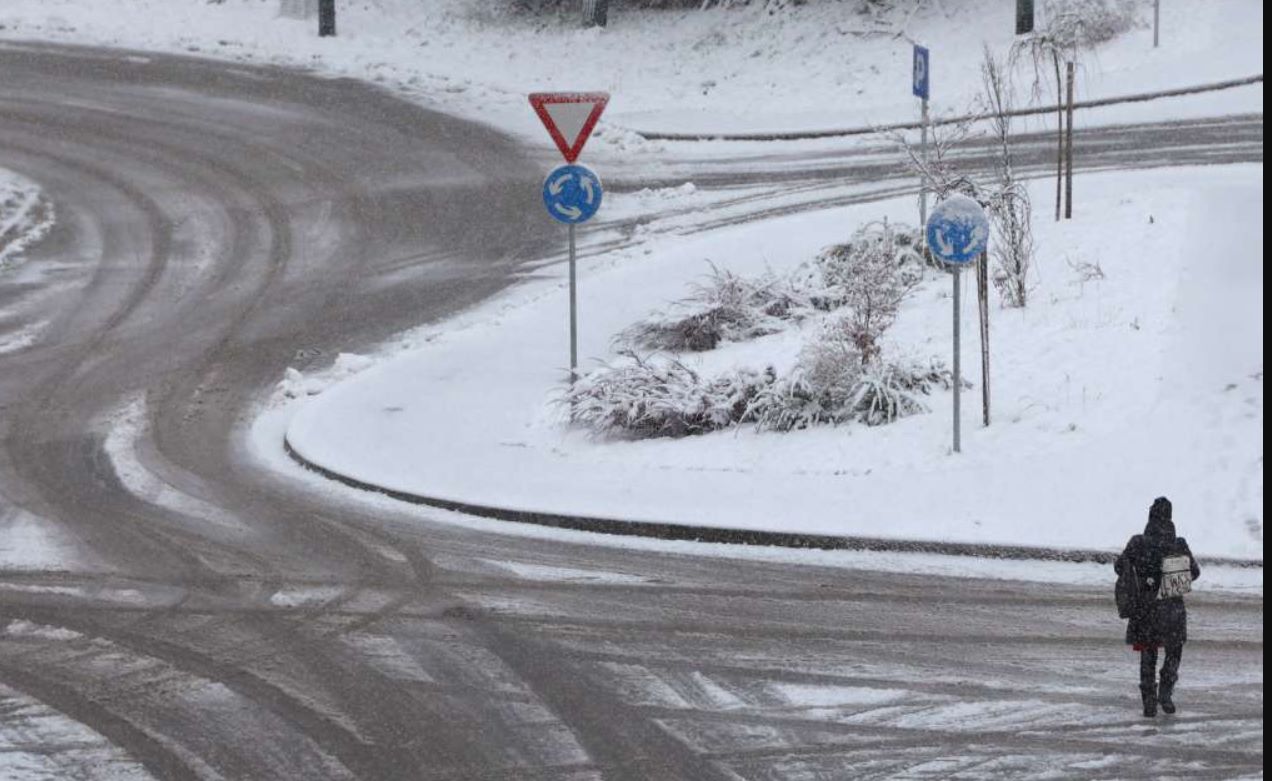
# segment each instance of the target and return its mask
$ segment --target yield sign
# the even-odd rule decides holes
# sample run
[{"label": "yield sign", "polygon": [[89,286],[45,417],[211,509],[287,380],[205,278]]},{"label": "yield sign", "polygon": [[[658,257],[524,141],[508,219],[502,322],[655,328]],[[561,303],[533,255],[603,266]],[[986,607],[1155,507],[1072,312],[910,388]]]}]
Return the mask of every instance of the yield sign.
[{"label": "yield sign", "polygon": [[610,94],[603,92],[580,93],[576,92],[534,93],[529,95],[529,101],[567,162],[572,163],[577,159],[608,102]]}]

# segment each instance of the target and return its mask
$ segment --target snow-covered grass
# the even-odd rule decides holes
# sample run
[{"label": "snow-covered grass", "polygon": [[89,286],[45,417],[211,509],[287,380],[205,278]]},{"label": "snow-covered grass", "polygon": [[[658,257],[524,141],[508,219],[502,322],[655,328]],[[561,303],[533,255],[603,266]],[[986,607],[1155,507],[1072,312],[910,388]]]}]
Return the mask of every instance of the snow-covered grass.
[{"label": "snow-covered grass", "polygon": [[[820,427],[789,434],[735,430],[674,441],[606,441],[566,427],[551,401],[566,375],[565,297],[558,280],[517,289],[434,335],[427,347],[335,386],[299,409],[287,434],[302,455],[349,476],[404,491],[526,510],[727,527],[917,539],[1114,549],[1141,525],[1149,502],[1163,493],[1175,500],[1180,527],[1199,554],[1262,558],[1262,166],[1248,166],[1080,176],[1083,199],[1072,222],[1037,221],[1037,284],[1029,308],[991,311],[994,424],[979,426],[979,393],[965,393],[964,454],[950,454],[949,394],[934,395],[931,412],[884,427]],[[581,356],[612,359],[612,337],[656,305],[678,298],[709,261],[744,275],[792,268],[870,219],[911,219],[912,201],[901,199],[738,226],[690,239],[666,237],[583,264]],[[936,274],[905,306],[890,336],[889,352],[922,358],[949,355],[949,278]],[[681,358],[704,375],[743,366],[790,369],[807,339],[811,325]],[[974,307],[963,311],[967,378],[979,383]],[[1104,278],[1094,280],[1081,264],[1100,265]]]},{"label": "snow-covered grass", "polygon": [[[763,3],[708,10],[645,10],[614,4],[609,28],[582,30],[574,16],[511,14],[509,3],[474,0],[372,0],[339,3],[337,38],[317,39],[315,21],[280,17],[278,0],[111,0],[6,0],[0,8],[0,38],[99,43],[248,61],[297,65],[385,84],[424,102],[505,128],[552,149],[524,99],[529,91],[559,89],[606,89],[615,96],[588,153],[618,164],[635,156],[644,161],[679,153],[701,154],[701,145],[668,145],[641,141],[631,129],[684,132],[822,129],[917,119],[917,102],[910,93],[912,43],[924,43],[932,52],[932,107],[935,114],[963,112],[978,89],[982,41],[1003,57],[1014,42],[1014,4],[988,0],[918,4],[912,16],[905,7],[877,18],[852,0],[810,0],[769,15]],[[1205,3],[1163,3],[1161,48],[1152,48],[1151,2],[1135,2],[1137,24],[1128,32],[1082,55],[1078,93],[1081,98],[1107,97],[1262,73],[1262,4],[1256,0],[1209,0]],[[1262,111],[1262,85],[1194,98],[1100,110],[1099,122]],[[1016,77],[1023,94],[1032,80],[1030,67],[1021,62]],[[1037,100],[1055,101],[1050,86]],[[1045,117],[1035,127],[1051,127]]]}]

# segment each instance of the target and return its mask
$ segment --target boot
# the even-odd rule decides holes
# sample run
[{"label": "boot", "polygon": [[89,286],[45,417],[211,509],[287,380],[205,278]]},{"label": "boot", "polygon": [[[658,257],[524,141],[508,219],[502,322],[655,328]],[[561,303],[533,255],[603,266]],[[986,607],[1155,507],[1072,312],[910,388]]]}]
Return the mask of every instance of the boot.
[{"label": "boot", "polygon": [[1157,697],[1156,686],[1152,687],[1141,687],[1143,706],[1143,715],[1151,719],[1157,715]]}]

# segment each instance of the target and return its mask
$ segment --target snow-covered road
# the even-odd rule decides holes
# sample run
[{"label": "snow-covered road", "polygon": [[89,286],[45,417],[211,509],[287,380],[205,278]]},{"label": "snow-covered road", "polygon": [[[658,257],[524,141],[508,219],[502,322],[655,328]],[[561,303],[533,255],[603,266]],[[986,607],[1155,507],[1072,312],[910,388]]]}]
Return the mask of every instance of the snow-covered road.
[{"label": "snow-covered road", "polygon": [[[502,135],[404,104],[360,83],[156,55],[9,45],[0,50],[0,163],[39,183],[57,207],[58,224],[22,263],[22,275],[0,277],[0,302],[15,321],[47,321],[32,344],[0,355],[0,529],[36,546],[41,566],[0,571],[0,770],[14,778],[320,779],[748,779],[961,774],[966,777],[1252,775],[1262,772],[1262,596],[1196,594],[1175,719],[1146,724],[1136,715],[1135,658],[1124,648],[1107,589],[885,573],[802,561],[702,556],[684,549],[603,548],[569,536],[537,538],[261,471],[247,455],[242,428],[284,368],[370,345],[407,325],[444,317],[510,283],[524,262],[544,257],[545,226],[534,199],[540,172]],[[1162,143],[1177,144],[1180,128],[1162,127]],[[124,417],[134,436],[111,439]]]}]

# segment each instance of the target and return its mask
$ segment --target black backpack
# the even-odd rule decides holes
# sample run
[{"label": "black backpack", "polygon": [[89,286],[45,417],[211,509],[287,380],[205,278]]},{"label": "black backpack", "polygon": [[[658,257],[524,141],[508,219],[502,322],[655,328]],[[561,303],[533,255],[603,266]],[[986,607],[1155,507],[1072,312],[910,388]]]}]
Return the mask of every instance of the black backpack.
[{"label": "black backpack", "polygon": [[1118,576],[1115,586],[1115,598],[1119,618],[1125,619],[1130,618],[1140,612],[1143,601],[1143,585],[1134,566],[1130,561],[1126,561],[1122,571]]}]

